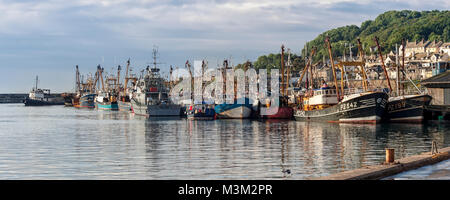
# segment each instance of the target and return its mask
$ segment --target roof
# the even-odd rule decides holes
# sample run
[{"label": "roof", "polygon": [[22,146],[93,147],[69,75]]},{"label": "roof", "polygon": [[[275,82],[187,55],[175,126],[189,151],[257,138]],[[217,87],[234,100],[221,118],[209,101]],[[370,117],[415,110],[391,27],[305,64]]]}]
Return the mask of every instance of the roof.
[{"label": "roof", "polygon": [[406,48],[410,48],[425,47],[429,45],[430,43],[430,41],[426,41],[422,40],[421,42],[416,42],[418,41],[411,42],[407,41],[406,46]]},{"label": "roof", "polygon": [[428,88],[450,88],[450,70],[447,70],[447,71],[434,76],[429,78],[422,81],[421,82],[422,85]]},{"label": "roof", "polygon": [[434,39],[434,41],[430,43],[429,48],[438,48],[444,43],[441,41],[436,42]]}]

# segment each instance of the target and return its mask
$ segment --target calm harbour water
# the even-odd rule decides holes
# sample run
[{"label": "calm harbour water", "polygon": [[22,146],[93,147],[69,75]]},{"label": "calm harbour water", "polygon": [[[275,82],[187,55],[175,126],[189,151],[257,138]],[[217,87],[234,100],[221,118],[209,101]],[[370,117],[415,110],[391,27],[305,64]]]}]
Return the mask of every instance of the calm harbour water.
[{"label": "calm harbour water", "polygon": [[[184,119],[169,119],[151,120],[128,113],[77,109],[59,106],[45,107],[26,107],[21,104],[0,104],[0,179],[303,179],[322,176],[367,165],[378,164],[384,160],[386,146],[395,148],[397,158],[429,151],[434,139],[440,148],[450,146],[450,124],[418,125],[414,124],[352,125],[348,124],[310,123],[291,121],[221,120],[209,121],[191,121]],[[288,168],[292,174],[283,173]]]}]

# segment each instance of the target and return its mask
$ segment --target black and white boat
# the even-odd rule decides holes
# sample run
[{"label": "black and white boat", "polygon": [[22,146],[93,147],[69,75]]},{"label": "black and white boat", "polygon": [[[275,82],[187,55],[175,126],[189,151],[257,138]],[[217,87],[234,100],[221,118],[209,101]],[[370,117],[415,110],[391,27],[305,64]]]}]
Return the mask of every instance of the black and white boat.
[{"label": "black and white boat", "polygon": [[[397,71],[396,76],[396,92],[392,94],[388,100],[386,113],[385,120],[389,122],[416,123],[423,123],[428,118],[428,114],[425,107],[429,105],[433,97],[422,92],[415,84],[406,74],[405,70],[405,64],[404,60],[405,56],[405,41],[403,40],[401,45],[402,53],[402,64],[400,67],[399,60],[398,49],[396,44],[396,67]],[[401,82],[410,82],[410,84],[414,86],[415,90],[413,93],[404,91],[405,86],[401,87]],[[400,78],[402,74],[404,77]],[[408,81],[404,80],[408,78]]]},{"label": "black and white boat", "polygon": [[379,123],[381,120],[385,111],[388,95],[384,92],[367,92],[357,93],[349,95],[345,95],[341,101],[337,101],[336,89],[324,88],[316,90],[314,90],[312,96],[304,99],[303,108],[296,109],[294,115],[295,119],[299,121],[333,122],[344,123]]},{"label": "black and white boat", "polygon": [[403,95],[394,97],[390,97],[387,104],[386,121],[393,122],[416,123],[420,123],[424,122],[427,118],[427,113],[425,107],[429,105],[432,99],[431,95],[423,94],[417,94],[413,95]]},{"label": "black and white boat", "polygon": [[29,95],[24,101],[25,106],[41,106],[60,105],[64,105],[64,100],[61,98],[57,98],[57,97],[50,94],[50,90],[48,89],[39,89],[38,86],[38,78],[36,75],[36,84],[34,88],[30,91]]}]

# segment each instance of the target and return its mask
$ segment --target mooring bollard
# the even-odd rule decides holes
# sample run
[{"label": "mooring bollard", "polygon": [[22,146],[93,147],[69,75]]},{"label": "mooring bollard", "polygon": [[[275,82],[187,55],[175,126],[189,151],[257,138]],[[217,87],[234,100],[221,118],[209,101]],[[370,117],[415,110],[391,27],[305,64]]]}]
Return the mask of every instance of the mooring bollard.
[{"label": "mooring bollard", "polygon": [[386,148],[386,161],[384,162],[389,163],[393,163],[395,159],[394,156],[394,149],[392,148]]}]

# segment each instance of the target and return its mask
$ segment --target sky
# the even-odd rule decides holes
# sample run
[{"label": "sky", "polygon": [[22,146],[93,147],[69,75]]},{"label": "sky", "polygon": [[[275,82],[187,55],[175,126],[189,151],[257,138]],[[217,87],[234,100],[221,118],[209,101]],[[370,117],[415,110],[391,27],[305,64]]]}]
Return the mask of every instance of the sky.
[{"label": "sky", "polygon": [[208,59],[209,68],[214,68],[226,58],[230,58],[233,65],[247,60],[254,61],[258,56],[271,53],[279,53],[281,43],[298,55],[306,41],[312,40],[319,34],[327,30],[347,25],[355,25],[360,26],[362,22],[371,19],[388,10],[449,10],[450,0],[427,1],[419,0],[400,1],[396,0],[377,0],[373,1],[363,0],[285,0],[281,1],[271,0],[166,0],[75,0],[71,1],[55,0],[24,0],[18,1],[0,0],[0,93],[27,93],[34,85],[35,77],[39,75],[39,88],[49,88],[53,92],[68,92],[74,90],[75,80],[75,65],[79,65],[81,74],[93,73],[99,63],[108,73],[116,73],[117,65],[126,66],[126,62],[130,57],[132,70],[136,73],[152,62],[152,49],[156,46],[159,52],[158,58],[159,66],[165,74],[171,65],[183,69],[185,61]]}]

